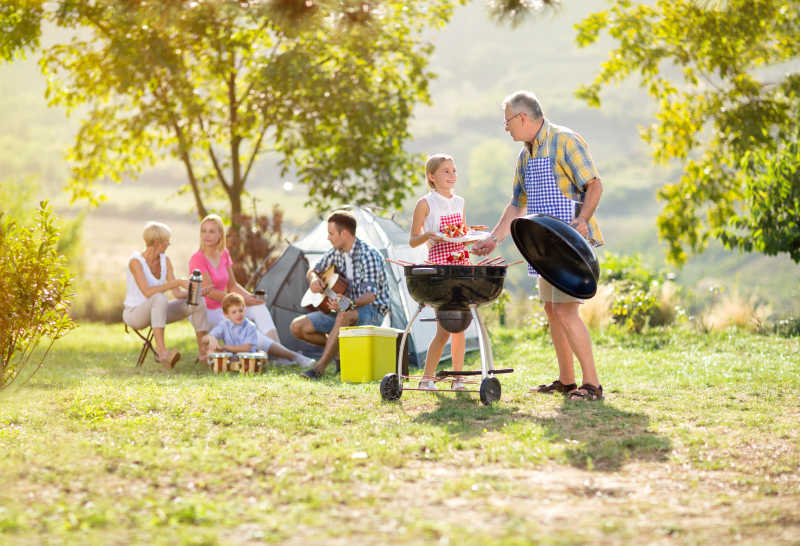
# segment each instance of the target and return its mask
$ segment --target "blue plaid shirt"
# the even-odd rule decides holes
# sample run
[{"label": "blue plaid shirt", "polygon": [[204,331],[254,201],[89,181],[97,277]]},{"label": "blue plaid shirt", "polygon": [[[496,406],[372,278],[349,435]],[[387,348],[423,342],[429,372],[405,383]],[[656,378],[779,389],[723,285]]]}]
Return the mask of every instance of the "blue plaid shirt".
[{"label": "blue plaid shirt", "polygon": [[222,340],[222,345],[236,346],[250,344],[252,351],[258,343],[258,331],[256,325],[246,318],[241,324],[235,325],[229,318],[224,318],[208,333],[217,340]]},{"label": "blue plaid shirt", "polygon": [[[377,297],[373,303],[381,314],[386,314],[389,304],[389,295],[385,272],[384,259],[378,250],[357,238],[351,250],[351,255],[353,266],[353,279],[347,279],[349,284],[344,295],[354,301],[368,291]],[[319,275],[332,264],[343,276],[346,272],[345,253],[335,249],[330,249],[313,268]]]},{"label": "blue plaid shirt", "polygon": [[[526,142],[519,154],[515,170],[511,203],[515,207],[527,208],[528,199],[534,201],[538,199],[546,203],[552,201],[546,195],[528,196],[524,185],[529,161],[548,158],[556,183],[564,197],[576,202],[582,202],[586,183],[594,178],[600,178],[585,141],[581,136],[568,128],[554,124],[545,118],[544,122],[532,144]],[[595,246],[600,246],[605,243],[594,214],[588,221],[589,241]],[[532,169],[538,169],[542,165],[532,165]]]}]

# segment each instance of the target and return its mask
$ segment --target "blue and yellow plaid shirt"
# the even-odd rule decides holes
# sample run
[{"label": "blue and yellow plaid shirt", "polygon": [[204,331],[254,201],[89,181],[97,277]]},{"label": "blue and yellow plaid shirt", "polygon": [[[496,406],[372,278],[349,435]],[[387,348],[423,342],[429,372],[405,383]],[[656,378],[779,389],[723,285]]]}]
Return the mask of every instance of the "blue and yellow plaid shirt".
[{"label": "blue and yellow plaid shirt", "polygon": [[[533,143],[525,143],[518,157],[515,171],[511,204],[516,207],[527,208],[527,195],[525,189],[525,174],[528,161],[532,158],[550,157],[551,167],[559,188],[565,197],[577,202],[582,202],[586,183],[594,178],[600,178],[590,154],[586,143],[581,136],[568,128],[550,123],[546,118]],[[589,241],[596,247],[605,243],[594,215],[588,221]]]}]

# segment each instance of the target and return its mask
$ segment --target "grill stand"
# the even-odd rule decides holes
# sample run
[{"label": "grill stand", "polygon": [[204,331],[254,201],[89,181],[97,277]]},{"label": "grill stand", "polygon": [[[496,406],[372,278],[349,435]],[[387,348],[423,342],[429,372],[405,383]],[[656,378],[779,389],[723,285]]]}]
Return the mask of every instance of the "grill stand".
[{"label": "grill stand", "polygon": [[[498,373],[509,373],[514,369],[495,370],[492,351],[487,331],[477,311],[477,304],[469,305],[471,314],[478,326],[479,334],[478,338],[481,357],[481,372],[482,380],[479,392],[482,404],[488,405],[500,399],[501,393],[501,387],[499,381],[493,374]],[[404,377],[402,373],[402,362],[408,335],[413,324],[426,304],[420,304],[417,311],[409,322],[402,336],[397,362],[395,374],[387,374],[381,382],[380,390],[383,400],[398,400],[402,395]],[[477,375],[477,372],[448,372],[447,375]],[[424,389],[408,389],[412,390],[426,390]]]},{"label": "grill stand", "polygon": [[481,364],[482,378],[486,379],[490,373],[494,371],[493,354],[487,331],[477,311],[477,305],[470,305],[471,314],[478,325],[479,333],[479,348],[481,356]]}]

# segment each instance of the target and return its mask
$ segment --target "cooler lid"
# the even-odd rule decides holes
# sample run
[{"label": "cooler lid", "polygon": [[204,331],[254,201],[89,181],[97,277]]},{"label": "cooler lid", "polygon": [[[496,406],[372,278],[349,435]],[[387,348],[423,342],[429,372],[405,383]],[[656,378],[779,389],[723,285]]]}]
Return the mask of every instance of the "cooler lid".
[{"label": "cooler lid", "polygon": [[353,327],[342,327],[339,331],[339,337],[363,337],[367,336],[388,337],[396,337],[398,333],[402,333],[404,331],[393,328],[373,326],[355,326]]},{"label": "cooler lid", "polygon": [[576,298],[587,299],[595,296],[599,274],[599,265],[594,251],[588,242],[580,233],[567,223],[552,216],[541,214],[534,214],[514,219],[511,224],[511,233],[515,244],[525,259],[541,276],[558,289]]}]

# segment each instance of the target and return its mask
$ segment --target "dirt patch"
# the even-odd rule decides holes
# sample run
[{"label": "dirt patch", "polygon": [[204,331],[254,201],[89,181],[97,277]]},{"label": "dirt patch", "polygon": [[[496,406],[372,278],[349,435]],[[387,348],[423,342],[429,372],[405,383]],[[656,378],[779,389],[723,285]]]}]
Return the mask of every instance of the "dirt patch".
[{"label": "dirt patch", "polygon": [[[562,466],[547,466],[533,471],[484,466],[473,470],[448,464],[428,463],[410,463],[407,467],[393,472],[395,486],[388,492],[384,486],[357,485],[363,495],[377,497],[379,509],[360,510],[343,507],[335,518],[352,533],[340,543],[382,544],[386,542],[384,533],[403,534],[415,512],[429,520],[446,522],[446,527],[469,529],[471,534],[492,536],[521,520],[544,536],[556,536],[568,529],[582,539],[613,544],[630,543],[633,536],[638,543],[650,543],[682,537],[692,542],[718,542],[747,539],[772,544],[793,544],[800,538],[800,493],[766,499],[756,491],[736,491],[730,486],[742,477],[732,473],[689,471],[678,465],[645,463],[629,465],[619,472],[601,473]],[[315,544],[311,529],[288,540],[286,544]],[[328,537],[318,543],[337,544]],[[358,533],[358,528],[371,531]]]}]

